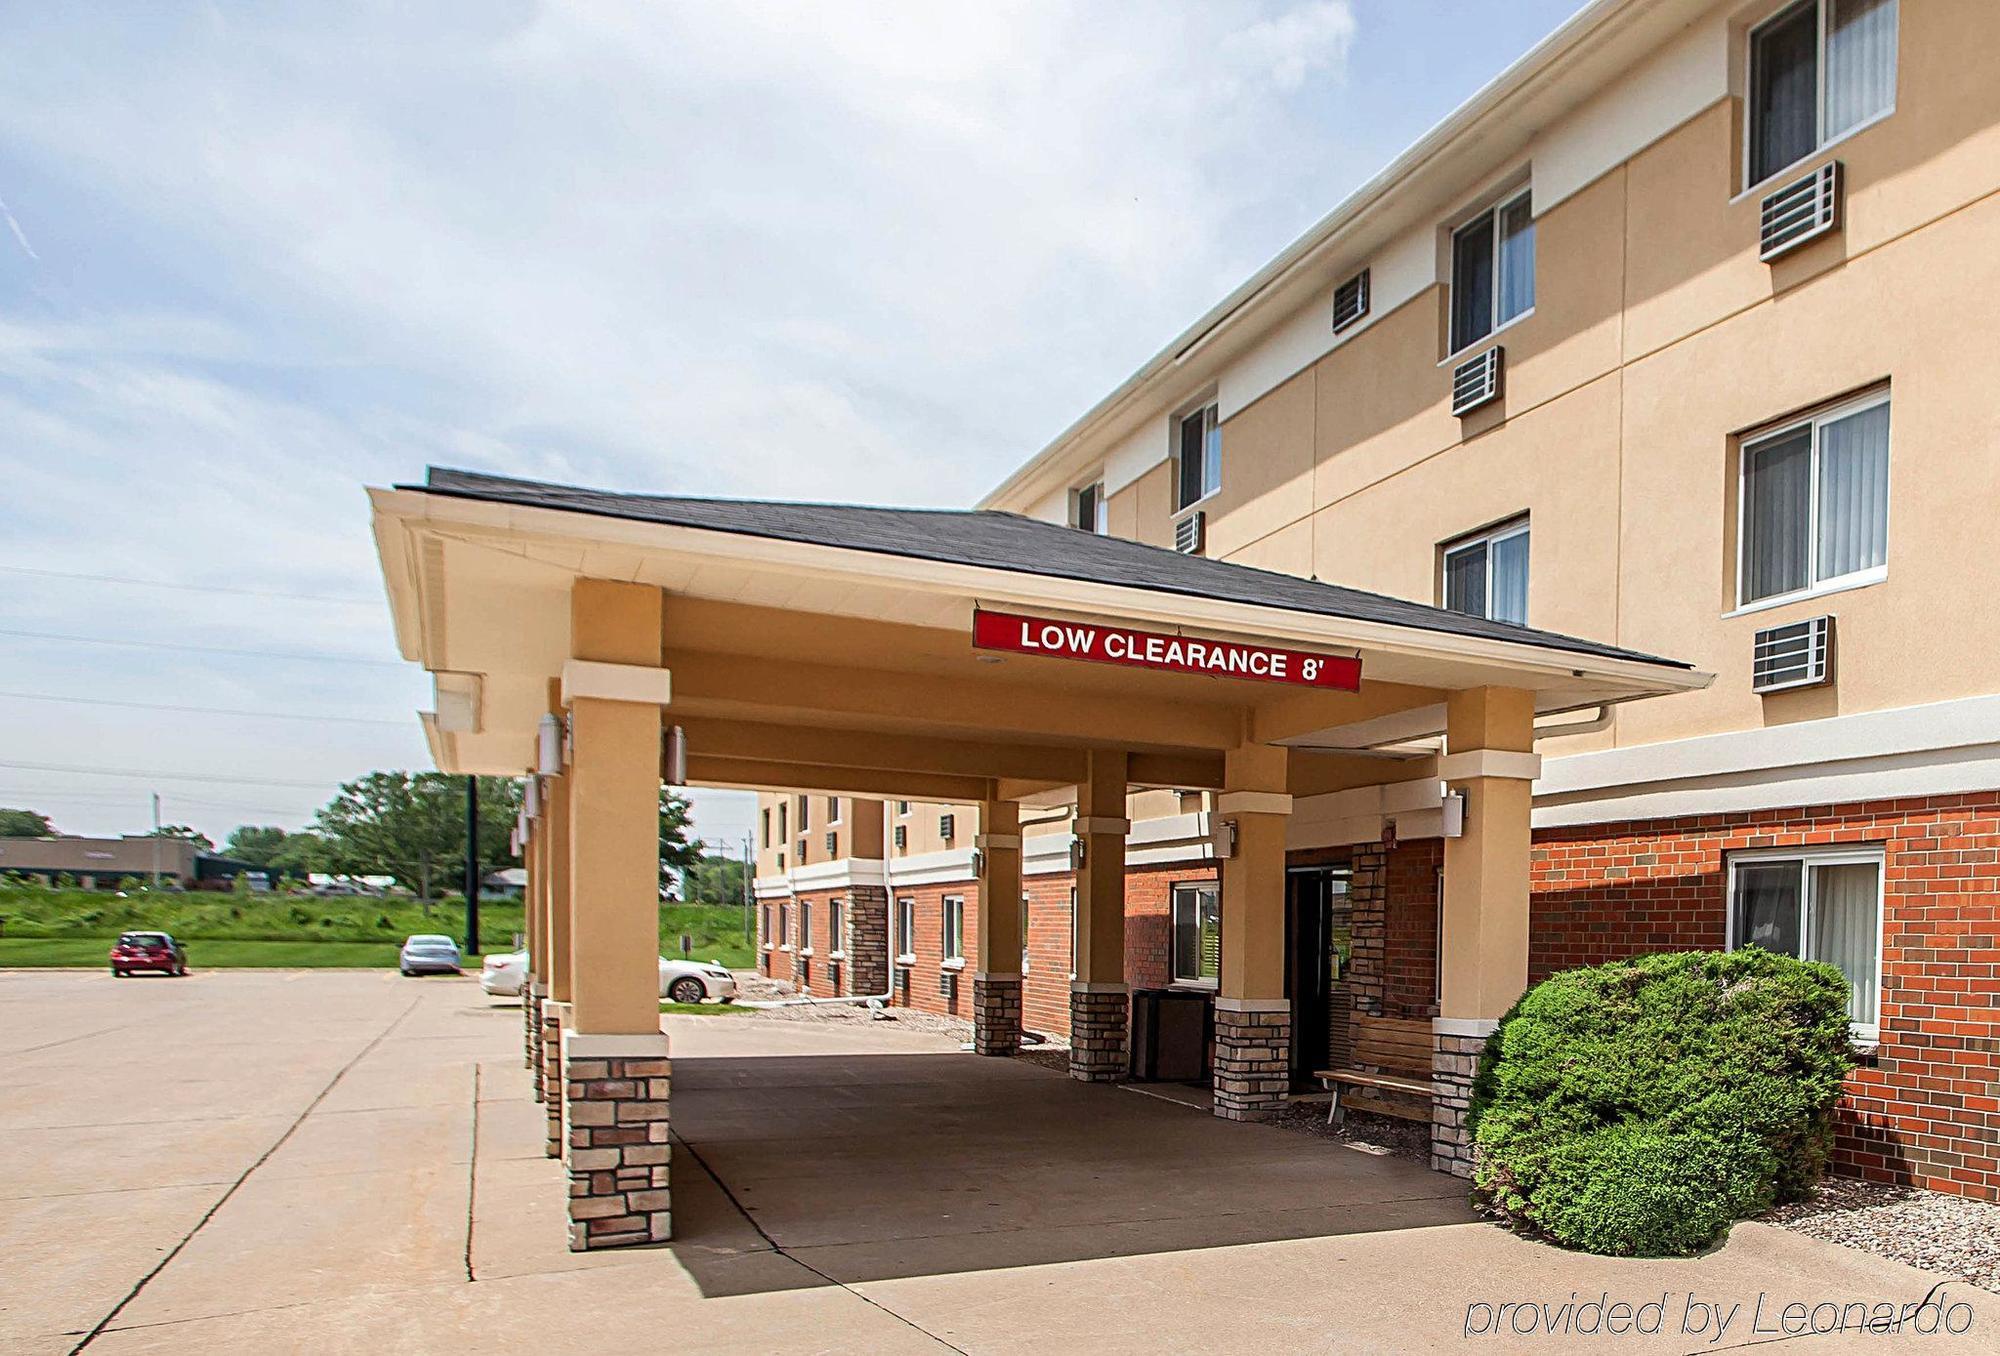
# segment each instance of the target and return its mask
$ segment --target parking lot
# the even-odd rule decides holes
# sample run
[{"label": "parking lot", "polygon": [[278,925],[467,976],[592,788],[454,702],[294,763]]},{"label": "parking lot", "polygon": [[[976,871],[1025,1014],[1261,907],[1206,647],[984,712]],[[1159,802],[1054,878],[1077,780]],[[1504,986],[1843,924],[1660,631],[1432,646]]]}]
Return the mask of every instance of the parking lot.
[{"label": "parking lot", "polygon": [[[1027,1063],[976,1059],[935,1035],[744,1016],[669,1019],[675,1043],[675,1244],[581,1256],[565,1250],[560,1169],[541,1154],[543,1121],[521,1062],[519,1010],[487,999],[470,980],[404,980],[390,972],[248,971],[117,982],[98,972],[0,972],[0,1014],[13,1038],[0,1117],[0,1349],[10,1351],[542,1351],[551,1349],[780,1351],[1557,1350],[1571,1337],[1482,1331],[1501,1302],[1663,1301],[1664,1333],[1608,1342],[1614,1349],[1715,1350],[1784,1338],[1752,1327],[1759,1294],[1770,1326],[1788,1302],[1917,1302],[1940,1277],[1760,1225],[1740,1225],[1725,1248],[1689,1261],[1614,1261],[1557,1252],[1472,1220],[1456,1181],[1336,1143],[1211,1117],[1115,1087],[1085,1087]],[[1969,1334],[1925,1338],[1924,1350],[1994,1350],[1995,1297],[1954,1285],[1974,1319]],[[1690,1300],[1744,1305],[1721,1342],[1685,1329]],[[1785,1349],[1881,1350],[1880,1336],[1785,1339]]]}]

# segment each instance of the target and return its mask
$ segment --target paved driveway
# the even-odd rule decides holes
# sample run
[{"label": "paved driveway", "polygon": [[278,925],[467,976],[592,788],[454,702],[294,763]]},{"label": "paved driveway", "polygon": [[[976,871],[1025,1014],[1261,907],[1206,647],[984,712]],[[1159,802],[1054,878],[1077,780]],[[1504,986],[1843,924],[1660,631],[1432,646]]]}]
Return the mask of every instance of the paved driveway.
[{"label": "paved driveway", "polygon": [[[1941,1278],[1759,1225],[1739,1226],[1724,1249],[1686,1262],[1617,1262],[1556,1252],[1469,1220],[1458,1184],[1403,1163],[1268,1127],[1234,1125],[1122,1089],[1083,1086],[1026,1064],[978,1059],[888,1023],[838,1028],[746,1016],[675,1020],[676,1244],[582,1256],[564,1250],[560,1172],[541,1153],[541,1108],[529,1099],[517,1008],[489,1003],[471,982],[323,971],[213,973],[171,982],[52,972],[0,973],[0,1019],[12,1045],[0,1058],[0,1351],[121,1351],[763,1351],[1568,1350],[1593,1298],[1660,1303],[1660,1336],[1592,1339],[1612,1349],[1711,1350],[1773,1340],[1787,1302],[1914,1303]],[[1994,1351],[2000,1316],[1994,1297],[1952,1285],[1972,1305],[1970,1334],[1922,1339],[1921,1351]],[[1684,1331],[1690,1298],[1741,1307],[1720,1344]],[[1784,1350],[1883,1350],[1881,1336],[1783,1340]],[[1515,1335],[1524,1311],[1477,1308],[1526,1300],[1558,1333]]]}]

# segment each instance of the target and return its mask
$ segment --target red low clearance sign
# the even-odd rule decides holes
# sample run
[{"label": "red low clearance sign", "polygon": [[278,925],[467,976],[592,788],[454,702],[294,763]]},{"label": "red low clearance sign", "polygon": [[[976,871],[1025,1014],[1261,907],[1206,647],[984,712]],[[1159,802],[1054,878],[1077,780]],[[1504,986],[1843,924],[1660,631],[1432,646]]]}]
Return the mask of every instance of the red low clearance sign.
[{"label": "red low clearance sign", "polygon": [[976,648],[1213,676],[1239,678],[1355,692],[1360,686],[1360,658],[1329,655],[1249,642],[1217,640],[1158,633],[1117,626],[980,610],[974,613],[973,643]]}]

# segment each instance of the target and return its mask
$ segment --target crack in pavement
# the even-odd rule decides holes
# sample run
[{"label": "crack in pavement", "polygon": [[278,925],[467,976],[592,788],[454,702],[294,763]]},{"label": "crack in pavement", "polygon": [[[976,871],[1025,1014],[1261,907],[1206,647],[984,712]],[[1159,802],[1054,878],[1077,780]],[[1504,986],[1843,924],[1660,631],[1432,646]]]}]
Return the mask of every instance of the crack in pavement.
[{"label": "crack in pavement", "polygon": [[282,1147],[349,1071],[374,1050],[416,1009],[421,1000],[419,996],[338,1070],[306,1107],[298,1113],[282,1134],[240,1174],[169,1251],[133,1285],[127,1293],[71,1348],[69,1356],[75,1356],[94,1342],[155,1277],[159,1275],[215,1216],[251,1176]]}]

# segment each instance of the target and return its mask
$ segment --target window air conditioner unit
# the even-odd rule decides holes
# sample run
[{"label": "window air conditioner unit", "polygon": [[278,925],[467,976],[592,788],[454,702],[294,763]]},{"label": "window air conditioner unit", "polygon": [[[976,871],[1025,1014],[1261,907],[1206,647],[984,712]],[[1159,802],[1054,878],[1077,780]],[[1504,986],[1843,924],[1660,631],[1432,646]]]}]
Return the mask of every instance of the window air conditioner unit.
[{"label": "window air conditioner unit", "polygon": [[1205,542],[1205,512],[1197,510],[1178,520],[1175,524],[1175,551],[1186,554],[1197,554],[1202,550]]},{"label": "window air conditioner unit", "polygon": [[828,832],[825,836],[825,842],[826,850],[829,856],[834,855],[837,851],[838,838],[836,832]]},{"label": "window air conditioner unit", "polygon": [[958,973],[951,971],[941,971],[939,981],[939,996],[949,999],[956,997]]},{"label": "window air conditioner unit", "polygon": [[1499,398],[1502,392],[1503,348],[1496,346],[1454,367],[1452,377],[1452,400],[1451,411],[1454,416],[1462,416]]},{"label": "window air conditioner unit", "polygon": [[944,840],[949,841],[953,838],[955,827],[955,816],[951,814],[942,814],[939,818],[939,833]]},{"label": "window air conditioner unit", "polygon": [[796,859],[802,862],[805,861],[808,855],[808,840],[804,838],[800,838],[797,843],[796,848]]},{"label": "window air conditioner unit", "polygon": [[1334,294],[1332,324],[1333,332],[1338,333],[1366,315],[1369,309],[1369,271],[1364,269],[1353,277],[1336,287]]},{"label": "window air conditioner unit", "polygon": [[1753,649],[1753,692],[1765,693],[1822,684],[1831,680],[1832,616],[1822,616],[1756,631]]},{"label": "window air conditioner unit", "polygon": [[899,825],[893,828],[893,846],[900,851],[907,848],[907,827]]},{"label": "window air conditioner unit", "polygon": [[1821,236],[1839,229],[1842,192],[1842,165],[1834,160],[1800,179],[1777,190],[1762,199],[1759,236],[1760,260],[1769,262]]}]

